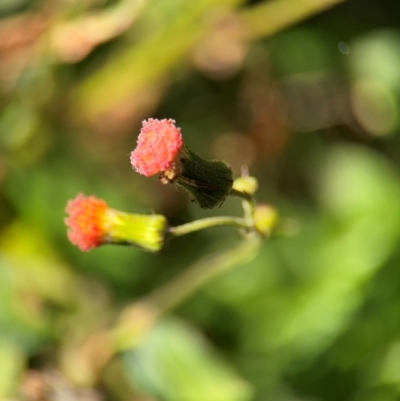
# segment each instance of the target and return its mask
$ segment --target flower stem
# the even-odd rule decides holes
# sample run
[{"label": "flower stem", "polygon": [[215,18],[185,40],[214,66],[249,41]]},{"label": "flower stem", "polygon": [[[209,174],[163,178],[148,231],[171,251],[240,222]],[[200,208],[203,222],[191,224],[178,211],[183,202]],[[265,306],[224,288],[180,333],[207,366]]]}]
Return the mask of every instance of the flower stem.
[{"label": "flower stem", "polygon": [[257,233],[253,232],[246,236],[244,240],[238,246],[204,258],[194,263],[176,277],[171,279],[142,298],[124,309],[120,315],[117,325],[109,331],[108,335],[112,342],[112,351],[106,356],[106,360],[101,361],[105,364],[117,351],[134,348],[142,343],[151,329],[158,319],[189,298],[198,290],[215,278],[238,266],[248,262],[257,256],[262,239]]},{"label": "flower stem", "polygon": [[253,196],[245,192],[239,191],[235,189],[232,188],[229,195],[238,197],[242,199],[242,204],[244,211],[244,220],[248,223],[246,224],[254,226],[253,221],[253,216],[255,208],[254,200]]},{"label": "flower stem", "polygon": [[193,294],[196,290],[220,275],[239,265],[247,262],[256,256],[261,242],[261,237],[255,233],[252,233],[240,244],[232,249],[204,258],[194,264],[179,275],[147,295],[143,300],[150,304],[158,306],[163,314],[178,305]]},{"label": "flower stem", "polygon": [[253,199],[252,195],[249,194],[245,192],[239,191],[235,189],[232,188],[230,192],[231,197],[232,196],[235,196],[240,198],[248,202],[253,203]]},{"label": "flower stem", "polygon": [[214,227],[220,226],[250,229],[254,227],[245,219],[241,218],[232,216],[216,216],[218,217],[213,217],[201,219],[181,225],[169,228],[168,231],[173,237],[177,237],[181,236],[204,229]]}]

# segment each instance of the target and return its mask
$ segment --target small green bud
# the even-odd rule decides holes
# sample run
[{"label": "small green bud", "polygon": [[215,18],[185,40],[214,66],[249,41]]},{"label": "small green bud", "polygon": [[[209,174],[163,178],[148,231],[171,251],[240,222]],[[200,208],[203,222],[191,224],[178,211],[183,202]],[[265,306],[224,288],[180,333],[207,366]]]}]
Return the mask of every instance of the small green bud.
[{"label": "small green bud", "polygon": [[233,183],[233,187],[232,188],[237,191],[246,193],[250,195],[254,195],[258,189],[259,187],[258,181],[255,177],[249,176],[243,176],[235,179]]},{"label": "small green bud", "polygon": [[260,234],[264,235],[269,235],[278,222],[278,213],[275,207],[267,204],[260,204],[256,205],[253,216],[255,227]]}]

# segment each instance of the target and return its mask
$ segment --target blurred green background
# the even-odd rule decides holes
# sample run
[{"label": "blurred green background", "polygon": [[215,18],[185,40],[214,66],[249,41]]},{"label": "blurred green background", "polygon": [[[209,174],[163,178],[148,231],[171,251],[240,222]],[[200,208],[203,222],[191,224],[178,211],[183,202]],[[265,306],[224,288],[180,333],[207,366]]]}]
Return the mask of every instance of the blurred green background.
[{"label": "blurred green background", "polygon": [[[242,1],[234,0],[0,0],[0,400],[258,401],[321,400],[387,401],[400,399],[400,64],[400,3],[394,0],[306,0]],[[163,212],[173,225],[212,215],[241,213],[237,199],[228,200],[219,210],[201,211],[183,193],[133,172],[129,162],[143,118],[175,118],[189,147],[205,157],[226,159],[237,177],[243,164],[261,181],[257,200],[274,204],[282,215],[280,231],[252,257],[238,259],[236,265],[203,285],[155,322],[152,310],[141,303],[143,297],[184,272],[204,257],[237,247],[242,239],[234,229],[216,228],[176,239],[160,254],[149,254],[135,248],[106,246],[84,254],[68,242],[64,222],[66,202],[81,192],[105,199],[111,207],[132,212]],[[128,338],[123,350],[111,349],[107,332],[119,322],[127,322],[141,334],[138,341]]]}]

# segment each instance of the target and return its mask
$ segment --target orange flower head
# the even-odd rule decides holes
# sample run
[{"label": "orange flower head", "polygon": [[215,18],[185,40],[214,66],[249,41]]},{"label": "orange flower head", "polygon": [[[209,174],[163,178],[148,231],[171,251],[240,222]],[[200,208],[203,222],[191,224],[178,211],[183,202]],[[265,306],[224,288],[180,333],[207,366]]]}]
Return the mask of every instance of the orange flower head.
[{"label": "orange flower head", "polygon": [[105,224],[106,222],[106,213],[108,209],[108,206],[106,202],[93,196],[87,196],[80,194],[74,199],[69,201],[66,208],[66,211],[70,216],[64,220],[69,229],[68,232],[68,237],[72,244],[76,245],[83,251],[89,251],[101,245],[105,242],[106,232]]},{"label": "orange flower head", "polygon": [[173,167],[174,161],[180,152],[184,144],[180,129],[175,126],[175,121],[171,119],[166,119],[160,120],[150,119],[143,121],[141,130],[137,142],[137,147],[131,154],[130,160],[134,169],[141,174],[149,177],[161,172],[167,171]]}]

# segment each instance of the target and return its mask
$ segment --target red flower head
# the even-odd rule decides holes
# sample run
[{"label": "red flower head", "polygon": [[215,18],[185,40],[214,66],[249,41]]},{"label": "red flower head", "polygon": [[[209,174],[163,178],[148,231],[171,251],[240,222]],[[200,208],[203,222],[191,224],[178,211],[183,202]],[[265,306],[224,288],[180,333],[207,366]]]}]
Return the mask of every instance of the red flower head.
[{"label": "red flower head", "polygon": [[69,240],[83,251],[88,251],[101,245],[105,242],[105,237],[107,233],[105,227],[106,223],[108,206],[106,202],[93,196],[84,196],[83,194],[79,194],[75,199],[69,201],[66,208],[66,212],[70,215],[65,220],[66,225],[69,227],[68,234]]},{"label": "red flower head", "polygon": [[131,163],[134,169],[141,174],[149,177],[158,173],[163,172],[172,168],[175,160],[183,146],[183,140],[180,129],[175,126],[175,121],[171,119],[156,120],[151,118],[142,122],[142,128],[139,135],[136,148],[131,154]]},{"label": "red flower head", "polygon": [[165,233],[168,226],[167,219],[162,215],[153,214],[149,215],[128,213],[110,208],[105,201],[92,196],[87,196],[80,194],[74,199],[69,201],[66,208],[69,217],[64,220],[68,228],[68,237],[71,242],[83,251],[89,251],[104,244],[108,243],[138,246],[146,250],[154,252],[160,251],[164,245],[165,239]]}]

